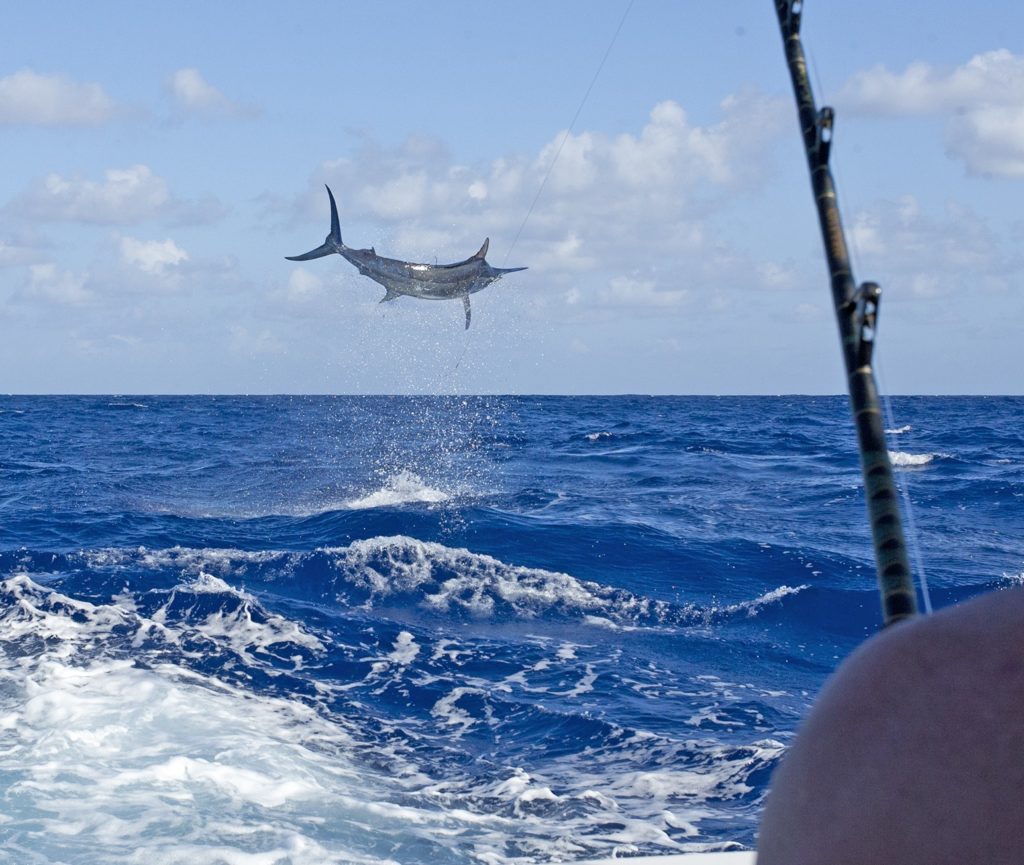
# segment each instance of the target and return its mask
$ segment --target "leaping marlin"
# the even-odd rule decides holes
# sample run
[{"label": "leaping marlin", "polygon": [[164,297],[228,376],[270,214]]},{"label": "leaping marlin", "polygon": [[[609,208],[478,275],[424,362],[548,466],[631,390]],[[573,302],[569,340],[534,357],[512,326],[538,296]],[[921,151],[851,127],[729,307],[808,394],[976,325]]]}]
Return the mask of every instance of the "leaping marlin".
[{"label": "leaping marlin", "polygon": [[374,249],[354,249],[345,245],[342,240],[337,208],[331,189],[327,187],[331,210],[331,230],[323,245],[302,255],[285,257],[293,261],[305,261],[337,253],[357,268],[361,274],[380,284],[387,290],[380,302],[392,301],[403,295],[427,299],[462,299],[465,311],[465,328],[469,328],[471,319],[470,294],[481,290],[507,273],[521,271],[528,268],[493,268],[485,259],[489,245],[489,238],[485,240],[477,253],[464,261],[445,265],[434,265],[414,263],[378,256]]}]

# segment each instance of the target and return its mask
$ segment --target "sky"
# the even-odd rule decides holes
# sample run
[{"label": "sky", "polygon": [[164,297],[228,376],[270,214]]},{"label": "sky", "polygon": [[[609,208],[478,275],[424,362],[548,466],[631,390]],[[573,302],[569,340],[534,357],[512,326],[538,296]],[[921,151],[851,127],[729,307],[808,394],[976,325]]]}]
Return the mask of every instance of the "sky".
[{"label": "sky", "polygon": [[[0,45],[0,393],[574,393],[727,394],[842,393],[845,387],[828,279],[772,0],[519,0],[515,3],[443,2],[229,3],[41,2],[8,5]],[[945,0],[807,0],[802,29],[818,103],[836,106],[832,162],[857,279],[882,285],[877,356],[881,386],[890,393],[1021,394],[1024,303],[1024,5],[1015,0],[970,4]],[[337,256],[299,263],[284,260],[319,245],[330,227],[325,182],[335,191],[345,243],[404,260],[445,263],[469,257],[488,236],[493,266],[526,267],[473,296],[473,324],[466,332],[461,303],[403,299],[379,305],[383,290]]]}]

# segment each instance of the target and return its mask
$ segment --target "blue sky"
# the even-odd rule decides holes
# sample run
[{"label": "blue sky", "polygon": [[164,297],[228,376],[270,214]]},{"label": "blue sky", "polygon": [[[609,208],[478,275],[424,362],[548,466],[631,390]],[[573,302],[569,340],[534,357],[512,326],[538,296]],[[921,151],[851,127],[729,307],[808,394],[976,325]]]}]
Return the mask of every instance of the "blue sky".
[{"label": "blue sky", "polygon": [[[6,169],[0,176],[0,391],[164,393],[836,393],[844,386],[827,281],[773,5],[769,0],[706,3],[635,0],[568,138],[568,129],[629,3],[623,2],[520,2],[510,4],[389,2],[320,4],[36,3],[9,7],[0,39],[0,132]],[[893,393],[1021,393],[1024,242],[1024,8],[1018,3],[810,0],[802,27],[819,101],[838,108],[833,160],[857,278],[881,283],[880,375]],[[530,267],[474,295],[473,328],[464,332],[461,304],[403,299],[380,306],[381,290],[337,256],[296,264],[283,259],[318,245],[329,228],[325,181],[337,194],[345,242],[409,260],[448,262],[467,257],[489,235],[491,264]]]}]

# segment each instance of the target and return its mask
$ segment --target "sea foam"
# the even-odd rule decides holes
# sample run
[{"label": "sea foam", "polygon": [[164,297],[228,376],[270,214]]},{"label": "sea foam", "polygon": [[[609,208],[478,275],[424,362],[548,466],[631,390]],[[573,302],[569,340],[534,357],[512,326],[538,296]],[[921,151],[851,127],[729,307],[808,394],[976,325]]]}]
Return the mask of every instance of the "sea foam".
[{"label": "sea foam", "polygon": [[919,467],[929,464],[935,459],[936,454],[915,454],[899,451],[889,451],[890,460],[893,466],[898,468]]},{"label": "sea foam", "polygon": [[357,510],[395,506],[416,503],[434,504],[449,501],[449,494],[430,486],[418,474],[404,470],[388,477],[381,488],[357,497],[345,501],[342,506],[347,509]]}]

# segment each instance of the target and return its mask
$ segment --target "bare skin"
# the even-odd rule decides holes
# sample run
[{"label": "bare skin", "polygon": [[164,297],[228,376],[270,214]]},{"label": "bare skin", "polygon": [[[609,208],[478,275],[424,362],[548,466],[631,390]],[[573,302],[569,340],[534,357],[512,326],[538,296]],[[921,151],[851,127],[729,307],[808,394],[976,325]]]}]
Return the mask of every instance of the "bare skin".
[{"label": "bare skin", "polygon": [[1024,861],[1024,588],[993,592],[951,608],[894,626],[868,641],[849,658],[830,679],[774,777],[760,831],[758,865],[954,865],[1015,865]]}]

